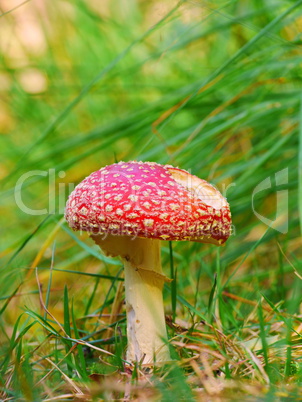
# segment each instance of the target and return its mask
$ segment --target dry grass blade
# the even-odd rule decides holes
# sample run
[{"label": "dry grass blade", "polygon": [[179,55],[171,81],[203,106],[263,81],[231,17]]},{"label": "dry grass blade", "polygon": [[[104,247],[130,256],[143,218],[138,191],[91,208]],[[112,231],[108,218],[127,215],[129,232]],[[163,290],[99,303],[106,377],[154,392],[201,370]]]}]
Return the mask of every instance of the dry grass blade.
[{"label": "dry grass blade", "polygon": [[74,381],[67,376],[53,361],[47,358],[44,359],[49,362],[56,370],[60,372],[62,376],[65,380],[72,388],[77,394],[82,395],[83,395],[83,393],[80,388],[76,385]]}]

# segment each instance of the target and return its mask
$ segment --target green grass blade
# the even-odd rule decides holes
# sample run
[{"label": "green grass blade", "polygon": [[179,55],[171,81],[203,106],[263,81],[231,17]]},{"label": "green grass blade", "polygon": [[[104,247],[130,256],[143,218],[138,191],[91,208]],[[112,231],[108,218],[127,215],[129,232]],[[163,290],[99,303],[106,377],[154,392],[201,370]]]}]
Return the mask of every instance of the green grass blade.
[{"label": "green grass blade", "polygon": [[93,290],[90,296],[86,306],[85,309],[84,316],[88,315],[89,311],[96,293],[100,280],[100,278],[96,278]]},{"label": "green grass blade", "polygon": [[171,285],[171,298],[172,314],[172,318],[173,322],[175,322],[176,312],[177,292],[177,273],[174,269],[173,252],[172,246],[172,242],[170,240],[169,245],[170,267],[170,275],[172,280]]},{"label": "green grass blade", "polygon": [[[77,348],[78,353],[75,357],[75,365],[80,375],[83,380],[88,381],[86,362],[83,350],[83,346],[79,344],[78,343]],[[72,318],[73,328],[74,334],[76,339],[80,339],[79,331],[78,331],[74,310],[74,303],[72,302],[71,312]]]},{"label": "green grass blade", "polygon": [[28,243],[36,234],[45,224],[51,216],[52,215],[47,215],[42,221],[34,230],[30,235],[29,234],[20,246],[12,256],[7,263],[3,268],[4,269],[6,269],[13,261],[18,255],[25,247]]},{"label": "green grass blade", "polygon": [[[65,284],[64,291],[64,301],[63,299],[64,305],[64,329],[67,335],[71,338],[70,314],[69,309],[69,304],[68,289],[66,285]],[[65,344],[66,358],[65,358],[67,366],[67,370],[69,374],[69,376],[72,376],[73,365],[72,360],[72,355],[69,353],[72,346],[72,342],[68,340],[65,340]]]},{"label": "green grass blade", "polygon": [[[45,301],[45,305],[47,310],[48,310],[48,308],[50,297],[51,288],[52,280],[52,275],[54,263],[55,247],[55,243],[54,243],[52,251],[52,255],[50,269],[49,278],[47,286]],[[47,313],[45,310],[44,315],[44,319],[47,320]]]},{"label": "green grass blade", "polygon": [[299,123],[299,142],[298,163],[298,207],[299,212],[300,232],[302,237],[302,96],[301,94],[300,100],[300,104]]},{"label": "green grass blade", "polygon": [[213,319],[213,312],[215,305],[215,294],[217,287],[217,274],[218,273],[214,274],[214,282],[210,292],[208,303],[208,319],[211,323]]}]

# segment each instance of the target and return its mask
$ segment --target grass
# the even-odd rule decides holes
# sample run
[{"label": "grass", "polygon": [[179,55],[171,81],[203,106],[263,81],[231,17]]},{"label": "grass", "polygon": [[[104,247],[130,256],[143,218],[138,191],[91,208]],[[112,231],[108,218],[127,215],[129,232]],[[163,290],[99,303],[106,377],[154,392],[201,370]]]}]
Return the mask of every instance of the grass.
[{"label": "grass", "polygon": [[[292,401],[301,400],[302,373],[301,246],[302,211],[301,66],[301,1],[253,0],[248,1],[104,2],[97,8],[93,2],[81,0],[63,2],[56,0],[49,2],[4,3],[0,5],[0,177],[1,181],[0,306],[0,399],[5,400],[51,401],[58,400]],[[116,161],[133,159],[175,164],[213,183],[227,196],[232,211],[234,232],[223,249],[197,243],[162,243],[163,271],[175,279],[164,288],[165,309],[173,362],[148,374],[138,365],[132,373],[125,366],[126,339],[122,265],[118,260],[105,257],[86,235],[72,232],[63,220],[66,198],[74,186],[94,170]]]}]

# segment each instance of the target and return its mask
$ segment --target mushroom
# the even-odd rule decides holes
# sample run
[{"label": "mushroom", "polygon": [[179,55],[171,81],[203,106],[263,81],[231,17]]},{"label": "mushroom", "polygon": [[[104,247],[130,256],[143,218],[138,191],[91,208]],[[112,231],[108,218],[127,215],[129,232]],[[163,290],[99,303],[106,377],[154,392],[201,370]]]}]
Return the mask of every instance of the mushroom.
[{"label": "mushroom", "polygon": [[165,320],[162,291],[164,283],[169,280],[162,272],[160,252],[160,240],[194,241],[219,245],[224,244],[231,232],[231,219],[229,206],[226,200],[214,186],[184,170],[167,165],[162,165],[152,162],[139,162],[133,161],[116,163],[100,169],[83,180],[70,195],[66,207],[65,218],[72,229],[86,231],[107,256],[120,257],[124,265],[128,347],[126,357],[127,361],[148,364],[169,361],[170,357]]}]

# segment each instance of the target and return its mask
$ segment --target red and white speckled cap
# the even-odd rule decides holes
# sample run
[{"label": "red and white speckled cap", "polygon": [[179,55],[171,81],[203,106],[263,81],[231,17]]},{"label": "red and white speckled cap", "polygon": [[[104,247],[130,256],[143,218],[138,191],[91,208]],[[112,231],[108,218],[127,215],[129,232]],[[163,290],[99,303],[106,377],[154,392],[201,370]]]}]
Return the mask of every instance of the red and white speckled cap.
[{"label": "red and white speckled cap", "polygon": [[184,240],[206,242],[221,245],[226,241],[231,232],[231,218],[229,206],[226,200],[215,187],[184,170],[167,165],[162,165],[152,162],[133,162],[121,162],[107,166],[93,173],[79,184],[70,195],[66,207],[65,217],[71,228],[96,234],[129,235],[129,236],[167,240]]}]

